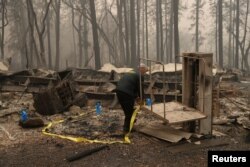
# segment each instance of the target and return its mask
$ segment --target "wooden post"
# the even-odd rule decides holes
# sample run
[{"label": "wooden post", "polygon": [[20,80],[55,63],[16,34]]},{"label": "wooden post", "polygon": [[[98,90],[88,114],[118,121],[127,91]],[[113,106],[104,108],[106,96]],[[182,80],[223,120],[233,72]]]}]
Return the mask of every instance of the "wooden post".
[{"label": "wooden post", "polygon": [[182,87],[183,94],[182,99],[182,103],[190,107],[195,107],[191,104],[193,100],[192,97],[192,90],[194,89],[192,84],[190,83],[193,83],[193,78],[194,80],[192,73],[192,61],[194,60],[187,58],[189,57],[183,57],[182,70],[183,68],[182,77],[183,82]]},{"label": "wooden post", "polygon": [[[183,66],[182,75],[183,84],[182,85],[182,90],[183,94],[182,97],[182,103],[187,106],[194,108],[195,108],[194,100],[195,94],[194,95],[195,85],[194,83],[195,77],[194,73],[195,61],[190,54],[186,54],[184,53],[183,61],[182,66]],[[191,121],[183,124],[183,128],[189,131],[190,132],[194,132],[195,130],[195,121]],[[190,56],[192,57],[189,57]]]},{"label": "wooden post", "polygon": [[211,135],[212,133],[212,81],[213,77],[212,70],[212,54],[207,54],[201,53],[203,54],[197,54],[197,57],[201,58],[199,62],[199,89],[198,87],[199,93],[199,99],[198,110],[199,110],[204,113],[207,117],[206,119],[200,121],[200,129],[199,127],[200,133],[207,135]]}]

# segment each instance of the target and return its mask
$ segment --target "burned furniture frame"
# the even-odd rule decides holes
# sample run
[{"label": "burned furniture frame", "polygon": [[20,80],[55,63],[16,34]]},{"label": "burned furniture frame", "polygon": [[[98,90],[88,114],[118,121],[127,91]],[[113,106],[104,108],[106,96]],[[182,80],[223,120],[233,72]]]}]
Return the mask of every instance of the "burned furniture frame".
[{"label": "burned furniture frame", "polygon": [[[183,69],[182,77],[183,81],[182,88],[182,103],[187,106],[195,108],[205,114],[206,118],[202,120],[198,121],[199,127],[199,133],[207,135],[211,135],[212,133],[212,80],[213,76],[212,71],[212,61],[213,53],[183,53],[182,58]],[[193,132],[195,127],[195,122],[192,122],[190,127]]]},{"label": "burned furniture frame", "polygon": [[75,89],[75,82],[65,76],[70,76],[70,71],[64,73],[63,81],[61,76],[54,77],[48,78],[50,77],[30,76],[28,71],[23,71],[16,73],[12,73],[0,76],[1,77],[0,84],[0,93],[5,91],[10,92],[21,92],[21,99],[24,93],[33,93],[34,106],[37,112],[43,115],[50,115],[63,112],[65,111],[72,105],[84,106],[86,103],[86,97],[83,93],[78,93]]},{"label": "burned furniture frame", "polygon": [[[208,53],[183,53],[182,57],[182,91],[182,104],[178,103],[173,106],[178,106],[178,107],[166,113],[165,100],[162,108],[162,104],[152,104],[151,109],[147,106],[141,108],[147,111],[151,111],[165,122],[170,124],[183,123],[185,129],[185,125],[189,125],[189,131],[193,132],[197,132],[197,131],[201,134],[208,135],[212,135],[212,76],[212,54]],[[176,62],[175,64],[175,72],[176,70]],[[180,120],[175,118],[180,117]],[[197,122],[198,126],[195,126]],[[177,92],[175,95],[177,96]]]}]

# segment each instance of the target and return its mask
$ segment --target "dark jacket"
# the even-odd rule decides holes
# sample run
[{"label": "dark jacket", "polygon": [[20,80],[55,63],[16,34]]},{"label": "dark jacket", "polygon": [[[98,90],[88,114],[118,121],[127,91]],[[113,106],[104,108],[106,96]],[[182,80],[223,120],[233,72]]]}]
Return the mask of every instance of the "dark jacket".
[{"label": "dark jacket", "polygon": [[[131,73],[127,73],[119,80],[117,84],[116,91],[120,91],[128,94],[129,95],[135,97],[133,98],[140,97],[140,75],[138,73],[132,72]],[[144,95],[144,90],[142,85],[142,98]],[[141,79],[142,77],[142,83],[144,82],[144,78],[142,75]]]}]

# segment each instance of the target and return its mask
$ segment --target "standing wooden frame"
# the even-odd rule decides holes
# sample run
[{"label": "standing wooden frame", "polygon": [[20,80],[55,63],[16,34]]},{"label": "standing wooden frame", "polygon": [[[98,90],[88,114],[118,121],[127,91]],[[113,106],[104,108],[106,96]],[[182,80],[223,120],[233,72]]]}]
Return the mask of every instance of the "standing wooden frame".
[{"label": "standing wooden frame", "polygon": [[212,135],[212,77],[213,79],[212,70],[212,61],[213,53],[183,53],[183,63],[182,75],[183,83],[182,88],[183,94],[182,99],[182,103],[190,107],[193,107],[204,113],[207,117],[204,119],[199,121],[199,133],[206,135]]}]

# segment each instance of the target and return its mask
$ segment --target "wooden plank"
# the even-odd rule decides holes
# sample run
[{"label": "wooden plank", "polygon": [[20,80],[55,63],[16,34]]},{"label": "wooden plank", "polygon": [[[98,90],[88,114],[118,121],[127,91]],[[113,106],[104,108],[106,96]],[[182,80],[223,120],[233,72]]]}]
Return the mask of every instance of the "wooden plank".
[{"label": "wooden plank", "polygon": [[144,127],[140,129],[139,128],[139,132],[141,132],[148,135],[153,136],[157,138],[171,142],[176,143],[183,139],[188,139],[193,135],[190,133],[185,132],[178,130],[177,130],[171,127],[162,125],[158,124],[160,125],[152,125]]},{"label": "wooden plank", "polygon": [[[183,87],[182,85],[183,90],[182,103],[187,106],[191,107],[196,108],[198,101],[199,100],[197,96],[197,85],[196,81],[198,77],[197,76],[198,68],[197,70],[198,64],[198,60],[196,59],[194,59],[194,53],[183,53],[183,69],[182,73],[183,77]],[[189,122],[185,124],[184,123],[184,128],[189,130],[190,131],[194,132],[195,130],[195,122]]]},{"label": "wooden plank", "polygon": [[13,76],[9,77],[13,80],[11,82],[19,83],[23,83],[28,79],[29,79],[31,84],[44,85],[48,85],[50,81],[51,82],[55,84],[59,82],[59,80],[55,78],[40,77],[38,76]]},{"label": "wooden plank", "polygon": [[[192,70],[193,69],[192,62],[194,60],[187,58],[189,57],[183,57],[183,61],[182,66],[183,64],[182,77],[182,90],[183,94],[182,99],[182,103],[185,105],[190,106],[191,101],[193,101],[194,100],[190,97],[193,97],[193,93],[192,90],[194,89],[194,85],[190,83],[193,83]],[[187,55],[183,54],[185,55],[183,56],[189,56]]]},{"label": "wooden plank", "polygon": [[28,86],[28,87],[16,85],[4,85],[0,87],[0,91],[13,92],[24,92],[24,91],[28,93],[38,93],[42,90],[46,89],[46,87],[38,86],[40,87],[36,86]]},{"label": "wooden plank", "polygon": [[[203,119],[207,116],[197,110],[183,105],[177,102],[170,102],[165,104],[166,107],[165,116],[166,119],[169,124],[173,124],[177,123],[186,122],[190,121]],[[164,103],[160,103],[158,104],[153,104],[152,106],[152,113],[154,113],[159,118],[164,119],[164,113],[163,109],[164,107]],[[151,110],[151,107],[149,106],[145,106],[141,108],[144,110],[149,111]]]},{"label": "wooden plank", "polygon": [[199,98],[198,96],[199,101],[198,106],[198,110],[199,110],[204,113],[208,117],[205,119],[200,121],[200,126],[199,130],[201,134],[212,134],[212,82],[213,75],[212,72],[212,55],[211,53],[209,57],[209,54],[198,54],[199,56],[203,58],[203,59],[199,61]]},{"label": "wooden plank", "polygon": [[212,147],[225,146],[229,144],[229,142],[221,139],[209,139],[205,140],[202,140],[200,145],[197,145],[193,143],[187,143],[175,146],[169,147],[166,149],[170,152],[174,154],[178,153],[183,152],[191,151],[197,149],[201,149],[208,148]]}]

